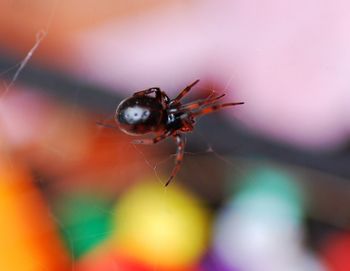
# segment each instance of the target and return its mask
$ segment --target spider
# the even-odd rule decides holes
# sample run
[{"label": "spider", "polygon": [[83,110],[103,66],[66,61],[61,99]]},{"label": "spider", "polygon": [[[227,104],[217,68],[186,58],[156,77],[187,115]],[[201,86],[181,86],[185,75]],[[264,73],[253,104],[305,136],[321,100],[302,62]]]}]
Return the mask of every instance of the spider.
[{"label": "spider", "polygon": [[184,155],[185,144],[184,133],[191,132],[194,128],[195,118],[221,109],[225,107],[244,104],[243,102],[216,104],[216,102],[226,94],[216,96],[212,92],[206,99],[198,100],[184,104],[181,103],[182,98],[200,81],[198,79],[191,84],[184,88],[174,99],[170,99],[167,94],[158,87],[154,87],[144,90],[136,92],[130,97],[125,99],[118,105],[114,118],[119,128],[124,132],[130,135],[141,135],[149,133],[155,134],[155,138],[149,138],[134,140],[133,143],[138,144],[154,144],[169,137],[173,138],[177,145],[177,149],[175,163],[170,176],[165,184],[166,187],[177,174],[181,167]]}]

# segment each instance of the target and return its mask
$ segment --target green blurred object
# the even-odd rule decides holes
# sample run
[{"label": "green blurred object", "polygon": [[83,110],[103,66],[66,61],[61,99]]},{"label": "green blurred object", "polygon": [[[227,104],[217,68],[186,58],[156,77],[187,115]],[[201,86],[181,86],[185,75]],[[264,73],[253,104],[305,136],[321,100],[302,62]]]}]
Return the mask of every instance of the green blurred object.
[{"label": "green blurred object", "polygon": [[297,223],[301,221],[304,213],[304,196],[300,187],[297,176],[285,170],[272,166],[265,166],[255,170],[244,178],[243,179],[242,185],[235,197],[233,204],[237,206],[246,206],[245,208],[249,207],[250,212],[255,215],[267,216],[278,218],[288,218],[289,220],[293,220]]},{"label": "green blurred object", "polygon": [[64,239],[74,258],[78,258],[99,244],[109,236],[112,228],[111,219],[111,205],[109,200],[97,196],[90,193],[74,193],[61,198],[55,205],[55,214],[61,226],[61,232]]}]

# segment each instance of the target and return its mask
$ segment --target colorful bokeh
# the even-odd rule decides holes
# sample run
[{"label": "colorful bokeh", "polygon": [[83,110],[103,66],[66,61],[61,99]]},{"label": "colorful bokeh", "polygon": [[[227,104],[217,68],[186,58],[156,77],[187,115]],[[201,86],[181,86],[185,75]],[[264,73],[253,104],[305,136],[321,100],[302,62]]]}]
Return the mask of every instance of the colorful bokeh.
[{"label": "colorful bokeh", "polygon": [[[350,39],[348,27],[350,23],[350,1],[285,1],[271,0],[201,1],[187,0],[73,1],[53,0],[41,1],[1,0],[0,8],[0,271],[291,271],[350,271],[350,105]],[[168,187],[164,185],[173,170],[177,147],[171,137],[154,145],[133,144],[135,137],[120,132],[113,118],[118,104],[136,91],[159,86],[171,99],[196,78],[201,81],[180,101],[184,103],[224,94],[218,102],[245,102],[242,106],[229,107],[196,119],[193,132],[187,134],[184,159],[179,172]]]}]

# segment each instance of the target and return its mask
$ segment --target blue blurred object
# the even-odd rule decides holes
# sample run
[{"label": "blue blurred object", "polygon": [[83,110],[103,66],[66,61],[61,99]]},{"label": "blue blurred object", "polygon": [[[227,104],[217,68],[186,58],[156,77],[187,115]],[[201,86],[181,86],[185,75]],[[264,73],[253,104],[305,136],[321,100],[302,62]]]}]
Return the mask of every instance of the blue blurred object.
[{"label": "blue blurred object", "polygon": [[243,178],[242,183],[243,184],[239,192],[235,196],[234,200],[229,203],[232,204],[238,209],[243,208],[255,215],[266,215],[280,219],[291,219],[298,223],[302,220],[304,212],[304,197],[302,191],[299,186],[297,177],[290,172],[278,168],[270,167],[262,167],[257,169]]}]

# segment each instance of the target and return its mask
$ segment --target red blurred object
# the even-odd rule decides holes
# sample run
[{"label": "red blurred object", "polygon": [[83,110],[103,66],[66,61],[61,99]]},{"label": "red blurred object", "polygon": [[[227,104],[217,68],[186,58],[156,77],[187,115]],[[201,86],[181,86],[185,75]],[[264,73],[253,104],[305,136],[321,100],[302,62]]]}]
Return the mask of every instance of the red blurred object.
[{"label": "red blurred object", "polygon": [[[84,154],[79,161],[73,161],[73,163],[68,163],[63,159],[60,168],[51,169],[51,175],[54,171],[56,176],[63,180],[62,185],[68,187],[76,186],[81,188],[81,186],[96,187],[106,192],[118,191],[122,187],[128,185],[141,176],[153,173],[145,161],[144,150],[140,151],[132,144],[129,136],[125,135],[118,131],[110,128],[97,127],[95,123],[91,122],[94,127],[90,127],[89,135],[91,139],[84,152]],[[76,144],[79,144],[79,138],[75,138]]]},{"label": "red blurred object", "polygon": [[81,186],[97,187],[103,191],[113,192],[146,174],[154,174],[152,170],[146,163],[144,153],[159,151],[159,148],[144,148],[132,145],[130,136],[124,134],[115,126],[115,122],[111,123],[115,129],[98,125],[105,117],[92,115],[76,105],[61,104],[47,96],[38,94],[33,88],[14,86],[4,100],[0,101],[0,128],[3,145],[18,159],[40,174],[42,180],[56,180],[54,192],[59,192],[59,186],[64,190]]},{"label": "red blurred object", "polygon": [[338,234],[330,237],[325,246],[322,252],[324,256],[325,261],[329,271],[350,271],[350,232],[346,233]]},{"label": "red blurred object", "polygon": [[113,253],[109,251],[98,251],[100,252],[89,255],[77,264],[77,271],[114,271],[118,270],[127,271],[155,271],[153,270],[162,271],[200,271],[200,268],[195,266],[178,268],[170,268],[172,267],[167,268],[147,265],[141,262],[137,261],[119,253]]}]

